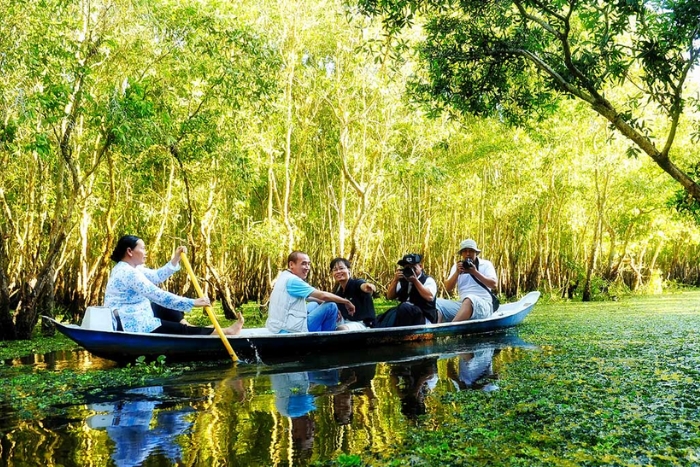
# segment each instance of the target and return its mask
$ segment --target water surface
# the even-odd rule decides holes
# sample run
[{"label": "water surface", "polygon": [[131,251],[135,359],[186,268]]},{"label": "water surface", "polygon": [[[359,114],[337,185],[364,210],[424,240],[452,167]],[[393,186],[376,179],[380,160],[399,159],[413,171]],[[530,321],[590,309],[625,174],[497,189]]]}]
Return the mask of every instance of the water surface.
[{"label": "water surface", "polygon": [[[381,453],[402,442],[408,427],[417,424],[435,427],[448,420],[455,410],[451,403],[442,402],[442,395],[460,391],[499,391],[499,371],[533,347],[511,333],[474,338],[451,338],[432,343],[416,343],[372,349],[350,349],[346,352],[306,358],[302,361],[274,361],[232,365],[228,361],[208,366],[143,387],[116,389],[88,397],[89,402],[61,407],[61,416],[49,416],[40,420],[21,419],[7,407],[2,407],[4,421],[0,422],[0,458],[3,465],[13,466],[36,465],[62,466],[107,465],[127,466],[212,465],[302,465],[336,458],[341,454]],[[14,360],[4,364],[33,371],[72,369],[87,370],[113,368],[115,363],[93,357],[83,350]]]}]

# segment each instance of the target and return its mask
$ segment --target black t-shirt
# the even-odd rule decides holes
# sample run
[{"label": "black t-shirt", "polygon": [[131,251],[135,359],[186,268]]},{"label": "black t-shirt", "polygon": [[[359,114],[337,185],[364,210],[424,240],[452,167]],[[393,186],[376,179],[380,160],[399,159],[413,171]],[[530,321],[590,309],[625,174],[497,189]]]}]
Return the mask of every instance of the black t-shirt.
[{"label": "black t-shirt", "polygon": [[338,307],[344,319],[350,321],[365,321],[366,325],[368,321],[374,321],[376,316],[371,293],[366,293],[361,290],[361,286],[366,281],[359,279],[351,278],[347,283],[344,291],[340,285],[336,289],[334,293],[341,297],[346,298],[352,302],[356,309],[354,315],[350,316],[343,304],[338,304]]}]

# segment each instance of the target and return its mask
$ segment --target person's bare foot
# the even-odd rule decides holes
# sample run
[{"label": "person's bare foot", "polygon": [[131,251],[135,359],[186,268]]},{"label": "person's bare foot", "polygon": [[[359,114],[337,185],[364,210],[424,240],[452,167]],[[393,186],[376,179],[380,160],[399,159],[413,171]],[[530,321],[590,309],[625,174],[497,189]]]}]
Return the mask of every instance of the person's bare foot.
[{"label": "person's bare foot", "polygon": [[242,313],[237,313],[238,317],[237,321],[228,327],[223,329],[224,335],[236,335],[240,334],[244,324],[244,319]]},{"label": "person's bare foot", "polygon": [[192,326],[184,317],[181,321],[180,319],[180,323],[187,326]]}]

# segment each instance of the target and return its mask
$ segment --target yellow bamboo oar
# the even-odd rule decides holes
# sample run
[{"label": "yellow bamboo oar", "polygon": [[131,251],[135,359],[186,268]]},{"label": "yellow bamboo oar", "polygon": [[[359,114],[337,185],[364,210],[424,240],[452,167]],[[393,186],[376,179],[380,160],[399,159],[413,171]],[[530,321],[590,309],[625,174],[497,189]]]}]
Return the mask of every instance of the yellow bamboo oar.
[{"label": "yellow bamboo oar", "polygon": [[[227,338],[217,320],[210,305],[204,308],[213,325],[234,363],[238,363],[238,358],[231,346]],[[184,252],[180,252],[181,261],[184,265],[197,293],[200,298],[204,297],[203,292],[186,257]]]}]

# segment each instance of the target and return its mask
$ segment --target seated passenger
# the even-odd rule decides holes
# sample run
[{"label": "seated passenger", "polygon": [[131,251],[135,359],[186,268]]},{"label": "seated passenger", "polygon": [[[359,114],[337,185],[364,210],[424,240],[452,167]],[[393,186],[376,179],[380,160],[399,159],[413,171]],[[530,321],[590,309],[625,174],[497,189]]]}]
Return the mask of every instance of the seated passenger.
[{"label": "seated passenger", "polygon": [[[148,269],[144,265],[147,254],[144,241],[135,236],[127,235],[120,238],[110,258],[117,263],[112,270],[107,284],[104,305],[118,312],[119,320],[124,331],[150,333],[197,335],[207,335],[217,333],[210,327],[189,326],[183,321],[183,312],[188,312],[194,307],[203,307],[212,305],[208,297],[194,299],[179,296],[156,287],[180,268],[180,253],[187,251],[183,245],[176,249],[171,260],[158,270]],[[243,317],[239,314],[238,321],[223,330],[226,335],[238,335],[243,325]]]},{"label": "seated passenger", "polygon": [[330,270],[337,284],[336,289],[332,292],[337,296],[349,299],[355,305],[355,313],[351,315],[343,304],[339,304],[338,307],[343,319],[343,323],[338,326],[336,330],[348,330],[363,329],[373,326],[376,317],[372,295],[377,289],[374,285],[361,279],[351,278],[351,264],[347,259],[341,258],[334,258],[330,264]]},{"label": "seated passenger", "polygon": [[[386,295],[388,299],[398,299],[401,303],[395,310],[395,321],[388,326],[404,326],[424,324],[437,322],[437,313],[435,302],[437,291],[437,285],[434,279],[425,273],[422,266],[422,256],[418,254],[408,254],[398,261],[399,266],[392,281],[388,286]],[[386,323],[380,326],[385,327]],[[394,310],[389,310],[387,314]]]},{"label": "seated passenger", "polygon": [[454,264],[444,285],[449,294],[457,284],[460,301],[456,301],[441,299],[436,300],[441,322],[456,321],[465,321],[471,319],[483,319],[494,313],[491,293],[487,289],[495,289],[497,285],[497,278],[495,268],[489,260],[477,258],[481,251],[473,239],[468,239],[461,242],[459,252],[461,260]]},{"label": "seated passenger", "polygon": [[[332,331],[336,329],[339,313],[337,304],[343,304],[351,316],[355,313],[355,308],[351,301],[331,293],[320,291],[305,282],[311,267],[311,263],[308,255],[300,251],[293,251],[287,258],[287,269],[281,272],[276,278],[270,298],[269,312],[266,324],[267,329],[274,333],[282,333]],[[314,302],[307,305],[306,300]]]}]

